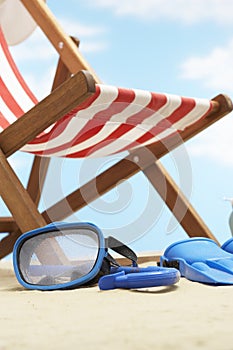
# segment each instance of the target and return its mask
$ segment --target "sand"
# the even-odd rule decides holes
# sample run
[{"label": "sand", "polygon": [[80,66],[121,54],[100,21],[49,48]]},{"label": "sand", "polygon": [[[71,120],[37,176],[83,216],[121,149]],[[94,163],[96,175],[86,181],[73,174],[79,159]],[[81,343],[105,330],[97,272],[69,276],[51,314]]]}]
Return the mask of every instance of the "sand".
[{"label": "sand", "polygon": [[188,281],[182,278],[178,284],[170,287],[162,287],[140,290],[121,290],[99,291],[98,287],[84,288],[68,291],[60,291],[46,292],[26,290],[17,283],[12,267],[7,263],[0,261],[0,350],[17,349],[115,349],[207,349],[233,349],[233,286],[223,287],[214,287]]}]

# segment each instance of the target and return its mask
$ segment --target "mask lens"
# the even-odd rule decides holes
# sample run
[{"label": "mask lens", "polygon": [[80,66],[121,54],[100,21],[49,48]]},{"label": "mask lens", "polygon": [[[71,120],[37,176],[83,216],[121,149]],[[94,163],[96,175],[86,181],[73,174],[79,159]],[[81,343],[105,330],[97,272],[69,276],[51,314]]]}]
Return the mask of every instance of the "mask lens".
[{"label": "mask lens", "polygon": [[41,285],[48,286],[68,283],[81,278],[88,274],[93,268],[97,260],[99,249],[99,238],[97,233],[87,228],[80,228],[78,229],[70,229],[50,232],[37,235],[30,238],[23,243],[20,249],[18,257],[18,264],[20,273],[25,282],[35,285]]}]

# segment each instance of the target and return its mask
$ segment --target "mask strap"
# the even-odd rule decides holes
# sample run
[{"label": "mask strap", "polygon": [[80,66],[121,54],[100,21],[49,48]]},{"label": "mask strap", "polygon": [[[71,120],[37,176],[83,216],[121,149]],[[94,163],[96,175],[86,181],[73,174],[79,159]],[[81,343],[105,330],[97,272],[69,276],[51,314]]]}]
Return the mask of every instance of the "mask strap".
[{"label": "mask strap", "polygon": [[[110,274],[111,264],[111,259],[109,257],[113,258],[108,254],[107,255],[103,260],[101,268],[99,272],[93,279],[88,282],[85,283],[85,286],[91,286],[97,283],[102,276]],[[116,261],[115,263],[118,265]]]},{"label": "mask strap", "polygon": [[[107,248],[111,249],[114,251],[132,261],[132,264],[135,268],[137,265],[137,256],[133,250],[124,244],[122,242],[111,236],[107,237],[109,238],[105,238],[106,249]],[[112,263],[119,266],[119,265],[115,260],[109,253],[108,255],[113,259]]]},{"label": "mask strap", "polygon": [[96,284],[102,276],[110,274],[111,266],[120,267],[120,264],[109,254],[108,249],[108,248],[127,258],[132,261],[132,263],[133,267],[137,267],[137,256],[132,249],[122,243],[122,242],[111,236],[107,237],[109,238],[105,238],[105,245],[106,253],[107,253],[103,260],[103,262],[100,270],[96,277],[90,281],[86,283],[85,282],[85,286],[90,286]]}]

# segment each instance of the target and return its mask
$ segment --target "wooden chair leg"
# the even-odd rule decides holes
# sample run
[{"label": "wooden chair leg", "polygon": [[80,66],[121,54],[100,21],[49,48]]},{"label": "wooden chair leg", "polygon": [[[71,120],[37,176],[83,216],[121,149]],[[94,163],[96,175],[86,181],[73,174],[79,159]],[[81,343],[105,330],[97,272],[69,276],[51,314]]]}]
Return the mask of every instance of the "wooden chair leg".
[{"label": "wooden chair leg", "polygon": [[13,251],[14,244],[17,239],[22,233],[18,228],[18,227],[13,217],[1,217],[0,220],[0,232],[3,233],[8,233],[8,235],[2,238],[0,242],[0,259],[2,259]]},{"label": "wooden chair leg", "polygon": [[194,237],[198,236],[207,237],[211,239],[217,240],[206,225],[202,219],[174,181],[166,170],[161,163],[157,162],[143,170],[143,172],[152,184],[173,214],[189,236]]},{"label": "wooden chair leg", "polygon": [[11,167],[8,162],[3,152],[0,149],[0,179],[1,177],[0,186],[0,194],[14,218],[20,230],[23,232],[44,226],[46,222],[38,211],[36,206],[32,199],[23,186]]},{"label": "wooden chair leg", "polygon": [[0,244],[0,259],[2,259],[11,253],[12,253],[14,246],[15,243],[18,238],[22,233],[19,229],[17,230],[12,231],[14,232],[9,232],[9,234],[3,238],[1,239]]},{"label": "wooden chair leg", "polygon": [[36,156],[35,156],[31,171],[27,188],[27,191],[30,196],[35,204],[38,206],[41,196],[46,177],[49,166],[50,160],[49,158],[44,158]]},{"label": "wooden chair leg", "polygon": [[18,227],[15,221],[12,217],[1,217],[0,220],[0,233],[3,233],[12,232],[18,229]]}]

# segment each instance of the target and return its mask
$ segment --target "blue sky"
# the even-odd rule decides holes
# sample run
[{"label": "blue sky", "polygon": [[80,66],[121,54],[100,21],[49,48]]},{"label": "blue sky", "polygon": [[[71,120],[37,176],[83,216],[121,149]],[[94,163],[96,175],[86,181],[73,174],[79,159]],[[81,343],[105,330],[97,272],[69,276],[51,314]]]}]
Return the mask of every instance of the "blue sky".
[{"label": "blue sky", "polygon": [[[47,4],[59,20],[67,33],[78,37],[81,41],[80,50],[104,83],[113,85],[137,88],[189,96],[211,98],[223,92],[233,97],[233,24],[232,20],[233,2],[229,0],[166,0],[126,0],[122,2],[118,0],[78,0],[62,1],[48,0]],[[232,115],[229,115],[164,159],[164,164],[190,199],[193,205],[220,242],[224,242],[230,235],[228,220],[231,210],[230,204],[224,201],[223,197],[233,197],[232,178],[233,166]],[[105,233],[118,234],[118,237],[130,244],[138,251],[145,250],[160,250],[173,241],[187,237],[181,228],[171,219],[171,215],[143,175],[138,175],[110,193],[73,216],[70,220],[95,222]],[[40,30],[36,30],[24,43],[12,48],[12,53],[26,80],[39,99],[49,93],[56,65],[57,55]],[[53,162],[50,176],[48,180],[41,207],[49,205],[54,199],[55,194],[62,195],[77,185],[78,181],[84,182],[92,172],[96,172],[110,164],[110,159],[95,161],[68,161],[60,160]],[[30,156],[18,153],[10,159],[22,179],[26,184],[28,164],[32,161]],[[59,185],[59,194],[54,188],[54,183]]]}]

